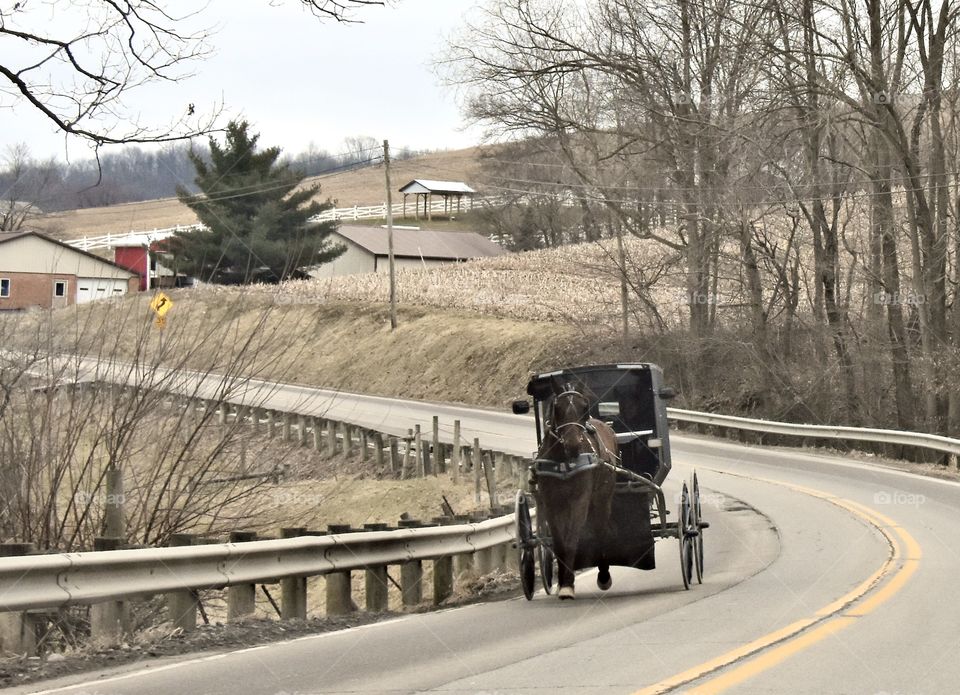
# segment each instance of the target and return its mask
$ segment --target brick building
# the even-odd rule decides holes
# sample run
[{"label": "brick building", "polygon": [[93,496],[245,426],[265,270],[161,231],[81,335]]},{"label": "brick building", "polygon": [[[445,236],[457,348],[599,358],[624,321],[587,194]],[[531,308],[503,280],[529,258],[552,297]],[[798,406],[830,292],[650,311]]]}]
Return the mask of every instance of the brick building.
[{"label": "brick building", "polygon": [[69,306],[78,303],[119,296],[139,290],[139,278],[137,274],[88,252],[80,250],[33,231],[0,233],[0,310],[17,310],[35,307],[54,308]]}]

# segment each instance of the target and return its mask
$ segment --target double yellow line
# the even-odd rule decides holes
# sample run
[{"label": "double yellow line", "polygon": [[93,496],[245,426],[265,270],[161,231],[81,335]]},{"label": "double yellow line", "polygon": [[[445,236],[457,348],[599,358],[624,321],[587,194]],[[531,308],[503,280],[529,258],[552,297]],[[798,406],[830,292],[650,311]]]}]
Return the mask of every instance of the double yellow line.
[{"label": "double yellow line", "polygon": [[[827,501],[853,514],[878,529],[890,545],[890,553],[886,561],[876,572],[851,591],[817,611],[813,616],[800,620],[669,678],[637,691],[633,695],[657,695],[692,683],[732,665],[736,666],[688,688],[686,692],[708,695],[721,693],[773,667],[800,652],[856,623],[857,619],[871,613],[902,589],[917,570],[922,553],[918,542],[893,520],[865,506],[814,489],[751,476],[737,476],[777,485]],[[716,471],[729,475],[737,475],[722,471]],[[889,581],[883,582],[891,574]]]}]

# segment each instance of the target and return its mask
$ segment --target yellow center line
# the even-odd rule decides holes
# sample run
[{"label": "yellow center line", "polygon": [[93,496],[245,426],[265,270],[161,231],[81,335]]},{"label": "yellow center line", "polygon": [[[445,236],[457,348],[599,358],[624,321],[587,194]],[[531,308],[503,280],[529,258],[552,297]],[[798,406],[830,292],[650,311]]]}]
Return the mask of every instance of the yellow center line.
[{"label": "yellow center line", "polygon": [[[881,567],[854,589],[819,610],[810,618],[802,619],[673,676],[637,691],[633,695],[657,695],[690,683],[740,661],[744,663],[689,689],[693,693],[711,695],[723,692],[763,672],[855,623],[859,618],[869,614],[901,590],[917,570],[922,553],[919,543],[904,529],[888,517],[866,506],[814,489],[763,478],[758,478],[712,469],[719,473],[777,485],[830,502],[874,526],[886,538],[891,551]],[[898,568],[888,582],[879,586],[895,567]],[[869,594],[869,599],[859,601]]]}]

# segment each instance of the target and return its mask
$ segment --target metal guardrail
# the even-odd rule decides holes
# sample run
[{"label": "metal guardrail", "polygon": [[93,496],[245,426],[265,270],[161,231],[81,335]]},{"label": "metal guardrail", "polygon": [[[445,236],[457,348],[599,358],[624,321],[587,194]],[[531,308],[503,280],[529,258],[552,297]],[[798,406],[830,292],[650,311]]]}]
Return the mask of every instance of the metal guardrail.
[{"label": "metal guardrail", "polygon": [[815,438],[850,440],[908,446],[928,449],[956,456],[960,455],[960,440],[938,435],[881,429],[784,423],[768,420],[719,415],[681,409],[669,408],[667,412],[670,420],[765,433]]},{"label": "metal guardrail", "polygon": [[205,589],[256,583],[272,583],[287,577],[310,576],[474,552],[514,541],[514,518],[511,514],[482,522],[457,525],[304,537],[276,540],[210,545],[22,556],[0,559],[0,611],[16,611],[94,603],[176,591]]}]

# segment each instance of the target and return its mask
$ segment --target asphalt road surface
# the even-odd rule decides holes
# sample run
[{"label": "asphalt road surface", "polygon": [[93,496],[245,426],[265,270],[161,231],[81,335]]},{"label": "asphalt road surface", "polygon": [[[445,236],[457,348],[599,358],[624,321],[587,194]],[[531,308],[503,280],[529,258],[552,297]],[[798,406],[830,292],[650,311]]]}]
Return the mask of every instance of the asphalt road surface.
[{"label": "asphalt road surface", "polygon": [[[631,693],[635,692],[840,693],[904,694],[960,692],[960,603],[954,596],[960,561],[960,485],[852,461],[785,450],[753,448],[701,438],[673,436],[674,469],[667,484],[668,501],[695,466],[700,473],[705,517],[708,521],[705,583],[682,590],[676,540],[658,542],[656,571],[614,570],[614,588],[600,593],[591,572],[580,574],[574,603],[544,595],[416,615],[356,629],[230,653],[210,653],[30,686],[13,692],[114,693],[277,693]],[[371,427],[401,430],[439,414],[445,432],[460,417],[466,437],[480,436],[483,446],[522,454],[533,450],[530,418],[440,404],[422,404],[289,387],[252,384],[244,397],[254,395],[268,407],[297,408]]]}]

